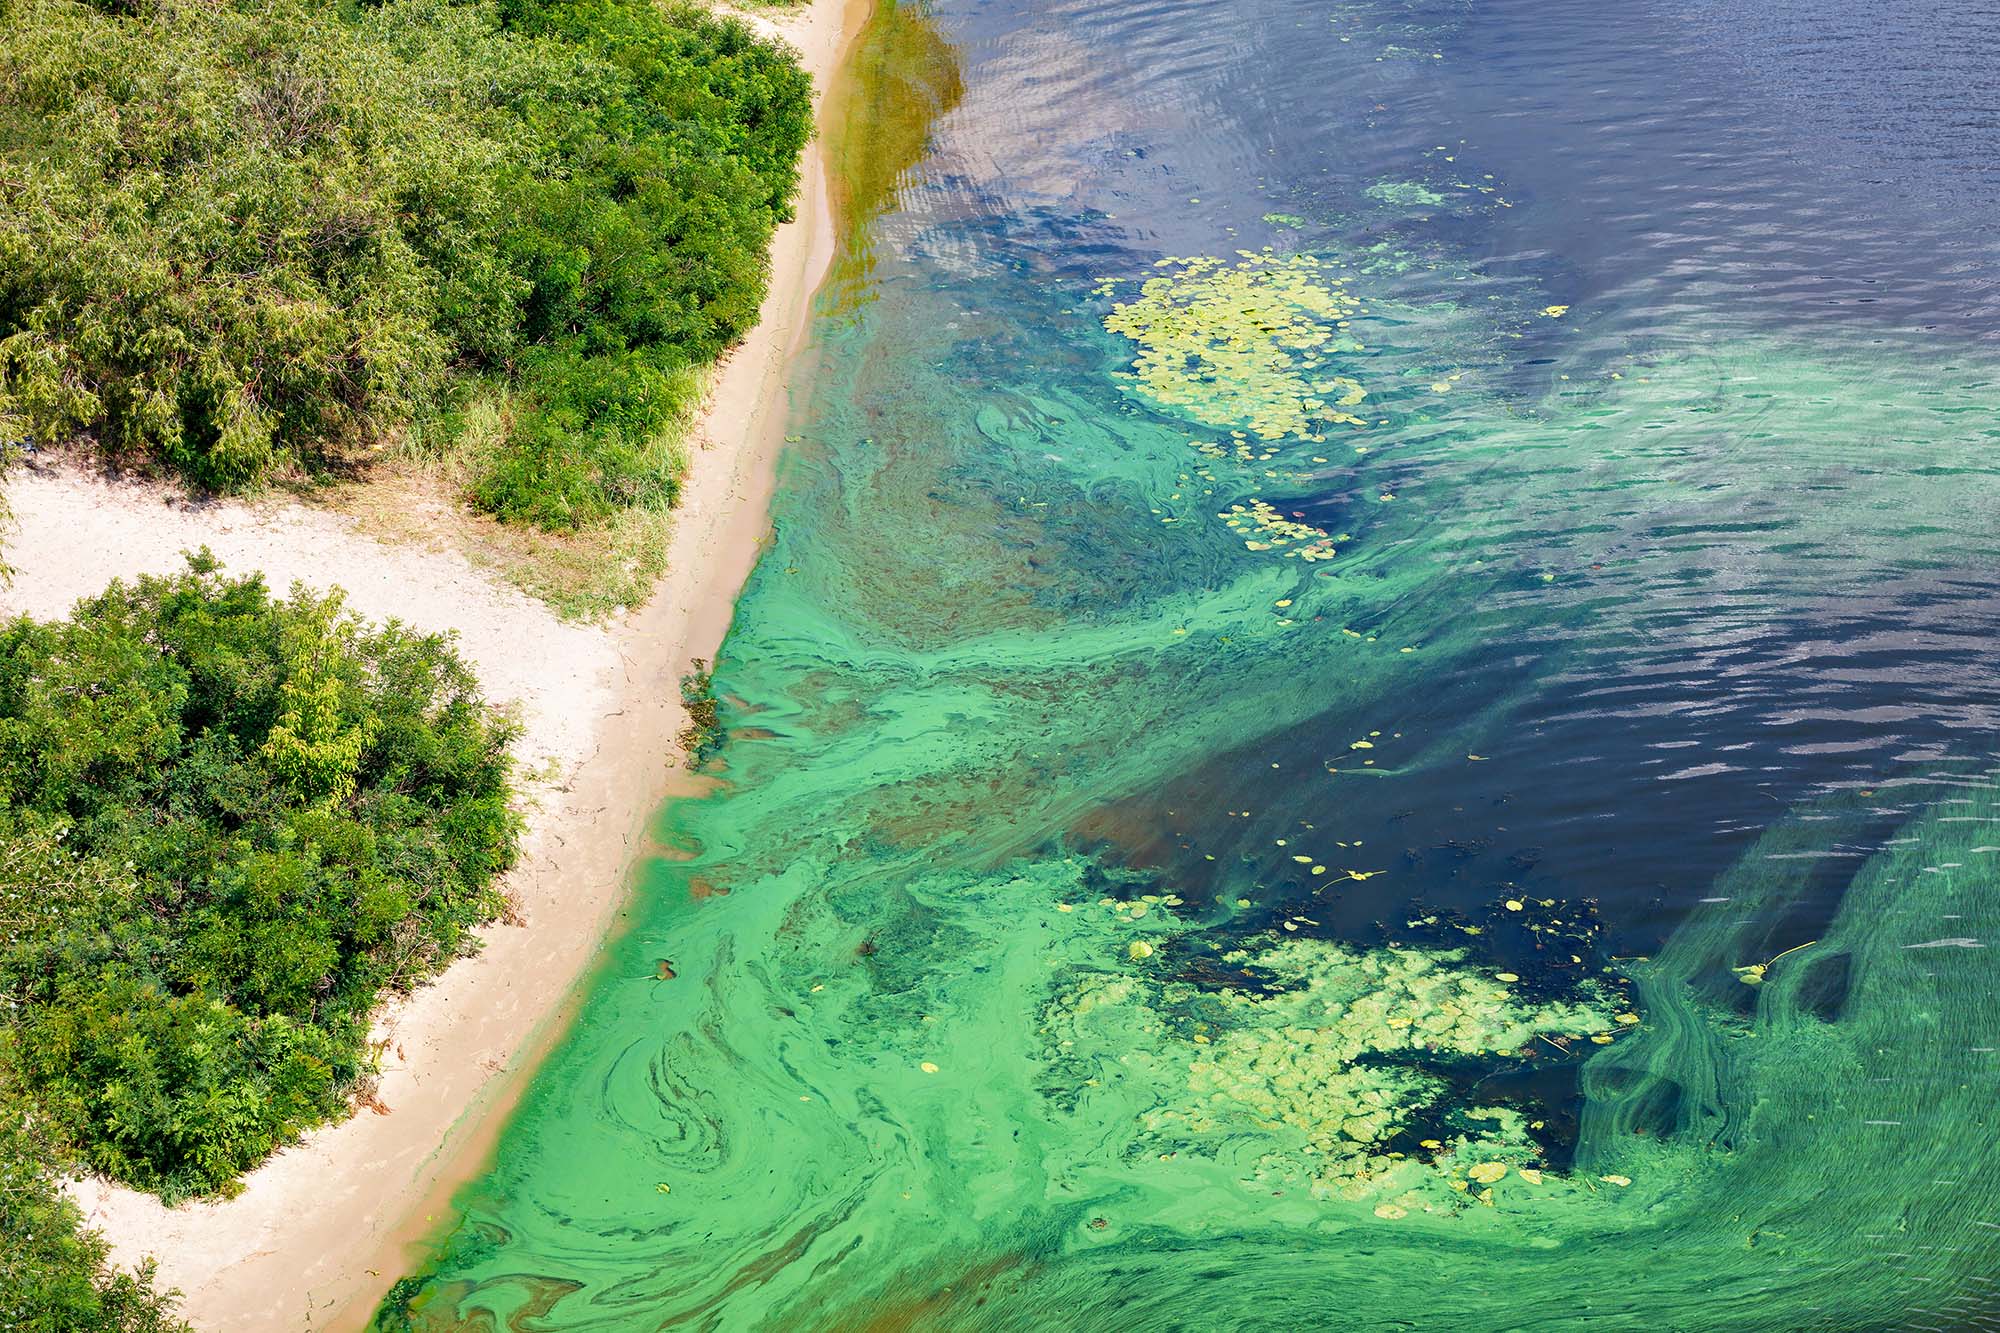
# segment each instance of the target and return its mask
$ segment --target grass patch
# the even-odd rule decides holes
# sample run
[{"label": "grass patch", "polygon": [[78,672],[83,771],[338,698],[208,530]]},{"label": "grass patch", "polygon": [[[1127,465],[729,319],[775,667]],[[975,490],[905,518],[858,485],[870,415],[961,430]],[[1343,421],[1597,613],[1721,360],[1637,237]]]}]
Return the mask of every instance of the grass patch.
[{"label": "grass patch", "polygon": [[333,488],[334,504],[380,534],[401,541],[445,541],[475,564],[548,605],[563,619],[590,623],[643,604],[666,569],[668,546],[674,523],[673,505],[690,467],[690,442],[706,377],[696,376],[678,411],[646,449],[665,480],[655,493],[611,510],[583,525],[551,529],[532,524],[505,522],[461,502],[489,474],[511,435],[521,395],[503,385],[479,385],[445,422],[425,422],[383,451],[383,460],[362,484]]}]

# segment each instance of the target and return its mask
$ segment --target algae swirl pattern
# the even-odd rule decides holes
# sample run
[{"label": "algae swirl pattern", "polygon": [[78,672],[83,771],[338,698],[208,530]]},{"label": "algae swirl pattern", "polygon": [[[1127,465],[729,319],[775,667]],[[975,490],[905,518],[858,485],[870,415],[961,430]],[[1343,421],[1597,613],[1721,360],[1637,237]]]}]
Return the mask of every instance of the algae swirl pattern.
[{"label": "algae swirl pattern", "polygon": [[[1177,129],[1233,102],[1202,81],[1310,30],[1315,99],[1370,125],[1447,78],[1470,10],[1347,5],[1224,36],[1181,14],[1185,79],[1138,84],[1069,32],[1139,19],[1066,9],[878,16],[879,75],[939,114],[890,188],[870,167],[877,217],[820,323],[774,530],[715,671],[726,724],[716,795],[669,811],[668,840],[576,1021],[426,1265],[382,1311],[380,1328],[1854,1329],[1979,1323],[2000,1241],[2000,1161],[1985,1129],[2000,1039],[1993,723],[1990,641],[2000,365],[1984,345],[1886,321],[1801,334],[1737,301],[1695,302],[1671,273],[1589,286],[1503,229],[1549,223],[1476,149],[1427,133],[1366,171],[1360,136],[1314,135],[1290,186],[1261,172],[1264,122]],[[909,77],[982,23],[1034,31],[927,82]],[[1158,166],[1149,131],[1209,174],[1199,186]]]}]

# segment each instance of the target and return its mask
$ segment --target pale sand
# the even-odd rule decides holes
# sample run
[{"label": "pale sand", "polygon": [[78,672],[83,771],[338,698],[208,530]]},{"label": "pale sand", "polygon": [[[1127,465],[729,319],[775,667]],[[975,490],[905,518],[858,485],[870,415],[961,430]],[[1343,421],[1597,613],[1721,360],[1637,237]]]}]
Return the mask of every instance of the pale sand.
[{"label": "pale sand", "polygon": [[[124,1265],[154,1257],[161,1284],[181,1290],[185,1318],[209,1332],[361,1328],[462,1181],[478,1171],[528,1072],[568,1021],[568,1000],[614,924],[661,798],[690,788],[678,771],[679,681],[695,657],[713,657],[761,544],[787,410],[785,366],[807,331],[810,300],[836,243],[818,145],[808,150],[798,217],[774,238],[772,284],[757,326],[719,372],[671,539],[668,570],[647,607],[607,630],[569,625],[451,551],[381,543],[338,514],[293,504],[179,504],[159,488],[101,481],[72,471],[17,468],[6,484],[16,523],[3,548],[16,573],[0,610],[54,616],[116,576],[178,568],[181,550],[206,543],[233,573],[261,570],[272,587],[340,585],[361,614],[455,632],[490,696],[520,709],[523,762],[549,775],[533,784],[521,865],[508,881],[523,921],[485,930],[485,948],[380,1017],[377,1034],[387,1038],[379,1096],[387,1114],[365,1112],[312,1134],[250,1174],[236,1199],[165,1209],[155,1198],[93,1179],[77,1186],[77,1198]],[[797,45],[822,94],[868,11],[867,0],[814,0],[807,10],[752,21]]]}]

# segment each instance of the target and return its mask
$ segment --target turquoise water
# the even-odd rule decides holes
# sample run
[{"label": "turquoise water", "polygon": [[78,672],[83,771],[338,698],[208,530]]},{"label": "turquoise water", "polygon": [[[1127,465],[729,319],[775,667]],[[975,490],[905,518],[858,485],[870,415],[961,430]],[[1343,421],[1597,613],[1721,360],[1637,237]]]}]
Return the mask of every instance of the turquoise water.
[{"label": "turquoise water", "polygon": [[878,15],[835,143],[855,235],[819,321],[774,526],[717,667],[728,726],[718,796],[670,809],[665,833],[689,858],[650,866],[625,935],[433,1255],[379,1318],[413,1328],[1867,1329],[1985,1325],[2000,1246],[1995,885],[1996,384],[1995,126],[1976,87],[1993,20],[1974,11],[1493,4],[945,5]]}]

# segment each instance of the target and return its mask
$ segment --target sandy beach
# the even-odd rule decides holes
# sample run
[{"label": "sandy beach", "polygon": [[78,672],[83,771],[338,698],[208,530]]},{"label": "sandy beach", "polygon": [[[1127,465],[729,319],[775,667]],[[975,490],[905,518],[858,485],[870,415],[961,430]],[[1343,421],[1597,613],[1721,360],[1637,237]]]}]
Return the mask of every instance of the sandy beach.
[{"label": "sandy beach", "polygon": [[[678,767],[679,681],[693,659],[713,656],[760,548],[788,406],[785,367],[807,331],[811,295],[828,268],[836,241],[819,145],[807,149],[797,216],[774,237],[771,284],[758,324],[717,373],[671,539],[668,570],[645,607],[606,627],[571,625],[447,545],[381,541],[354,518],[327,509],[277,501],[191,503],[160,486],[107,480],[66,466],[16,468],[5,485],[14,520],[4,540],[13,585],[0,590],[0,612],[56,616],[115,577],[177,569],[184,550],[206,544],[233,574],[261,571],[272,588],[341,586],[359,614],[455,634],[490,698],[518,710],[527,822],[520,863],[508,880],[518,919],[484,930],[484,949],[379,1016],[381,1107],[314,1133],[249,1174],[237,1198],[168,1209],[149,1196],[94,1179],[77,1185],[76,1198],[124,1265],[155,1259],[160,1285],[181,1291],[183,1315],[201,1331],[360,1328],[447,1205],[451,1190],[478,1169],[522,1083],[567,1020],[567,1002],[615,922],[662,798],[692,784]],[[868,11],[866,0],[815,0],[800,11],[749,21],[797,46],[821,96]]]}]

